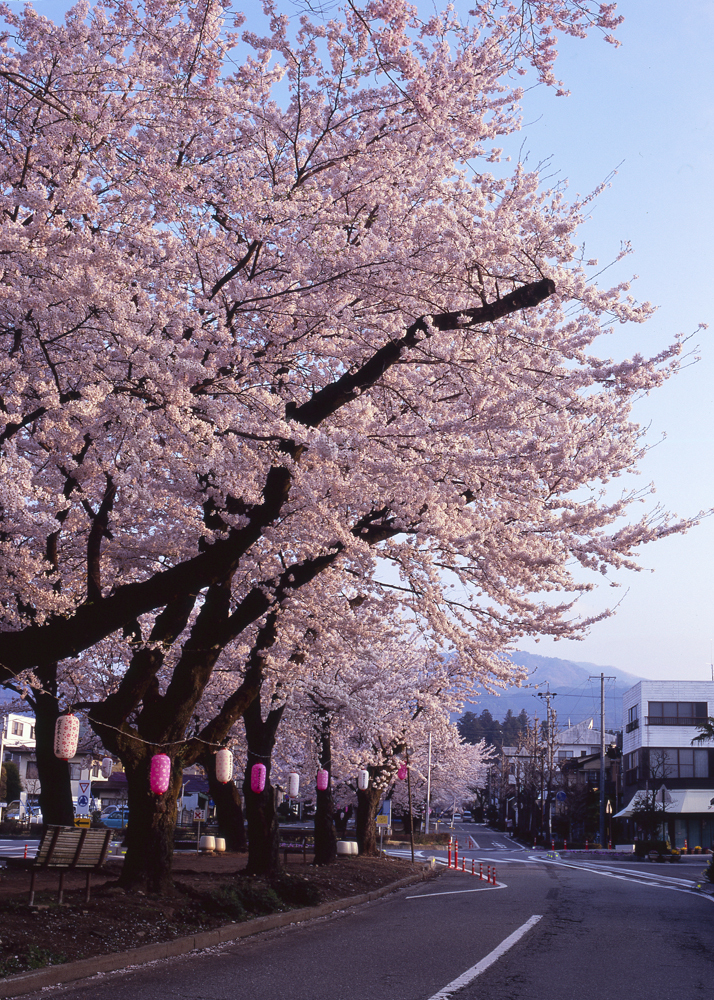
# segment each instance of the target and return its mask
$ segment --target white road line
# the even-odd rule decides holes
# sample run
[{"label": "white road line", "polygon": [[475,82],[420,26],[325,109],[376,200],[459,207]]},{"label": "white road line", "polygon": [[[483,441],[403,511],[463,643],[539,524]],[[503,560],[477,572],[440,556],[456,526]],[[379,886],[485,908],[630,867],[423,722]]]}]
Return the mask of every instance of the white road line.
[{"label": "white road line", "polygon": [[538,922],[542,919],[542,915],[533,915],[530,919],[505,939],[483,959],[428,999],[431,1000],[447,1000],[454,993],[470,983],[503,955],[514,945]]},{"label": "white road line", "polygon": [[469,890],[460,890],[446,891],[434,893],[425,893],[404,897],[408,899],[414,899],[455,894],[463,894],[484,891],[496,888],[505,888],[508,886],[503,883],[497,882],[494,886],[493,882],[488,885]]},{"label": "white road line", "polygon": [[[699,895],[714,903],[714,898],[706,894],[699,893],[692,887],[682,888],[664,881],[667,877],[649,873],[643,873],[638,878],[639,872],[632,876],[608,870],[601,870],[593,866],[559,862],[543,858],[541,861],[552,865],[585,871],[604,877],[630,882],[636,884],[655,887],[667,890]],[[662,879],[662,881],[650,881],[650,879]]]}]

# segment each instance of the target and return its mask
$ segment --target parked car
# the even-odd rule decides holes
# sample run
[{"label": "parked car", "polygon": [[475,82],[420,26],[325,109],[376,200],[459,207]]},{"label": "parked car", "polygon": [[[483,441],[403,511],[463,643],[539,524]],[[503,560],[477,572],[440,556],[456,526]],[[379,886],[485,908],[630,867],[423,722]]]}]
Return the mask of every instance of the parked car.
[{"label": "parked car", "polygon": [[462,821],[465,822],[473,822],[473,817],[471,812],[469,811],[464,811],[462,814]]},{"label": "parked car", "polygon": [[117,807],[106,810],[100,815],[99,822],[102,826],[113,829],[122,829],[126,827],[129,817],[129,811],[128,807]]}]

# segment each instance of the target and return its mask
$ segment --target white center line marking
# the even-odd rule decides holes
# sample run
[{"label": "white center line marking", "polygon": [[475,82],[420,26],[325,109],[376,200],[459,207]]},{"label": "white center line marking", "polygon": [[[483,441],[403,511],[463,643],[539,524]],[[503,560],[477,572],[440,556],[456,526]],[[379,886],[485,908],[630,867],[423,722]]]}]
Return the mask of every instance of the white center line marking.
[{"label": "white center line marking", "polygon": [[431,1000],[448,1000],[451,995],[471,982],[504,954],[514,945],[538,922],[542,919],[542,915],[533,915],[520,927],[505,939],[483,959],[428,999]]}]

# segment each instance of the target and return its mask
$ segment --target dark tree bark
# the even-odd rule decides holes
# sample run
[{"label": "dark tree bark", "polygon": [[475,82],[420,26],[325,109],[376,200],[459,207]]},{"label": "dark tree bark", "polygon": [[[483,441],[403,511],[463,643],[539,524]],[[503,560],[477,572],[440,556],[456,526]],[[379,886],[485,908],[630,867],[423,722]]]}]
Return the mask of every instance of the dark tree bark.
[{"label": "dark tree bark", "polygon": [[[248,752],[243,789],[248,830],[248,862],[244,873],[254,875],[270,875],[281,871],[279,850],[280,844],[280,834],[275,805],[274,790],[270,780],[272,752],[275,744],[276,732],[284,710],[284,706],[271,710],[263,722],[261,715],[261,704],[259,694],[247,708],[243,716],[248,745]],[[263,764],[266,768],[265,787],[261,793],[251,791],[251,772],[254,764]]]},{"label": "dark tree bark", "polygon": [[74,826],[74,812],[70,780],[70,770],[68,762],[57,758],[54,753],[54,738],[56,721],[60,714],[57,696],[57,664],[54,663],[37,671],[37,675],[42,684],[42,689],[33,691],[28,699],[35,712],[36,759],[40,785],[39,802],[44,824]]},{"label": "dark tree bark", "polygon": [[328,771],[329,777],[327,790],[322,791],[316,788],[316,809],[314,821],[314,842],[315,846],[314,865],[326,865],[334,863],[337,857],[337,836],[334,819],[334,804],[331,780],[331,753],[330,722],[326,714],[322,714],[319,735],[318,734],[320,767]]},{"label": "dark tree bark", "polygon": [[376,829],[376,816],[382,792],[373,784],[373,776],[370,772],[370,784],[366,790],[357,789],[357,800],[356,831],[359,853],[360,855],[377,856],[378,852]]},{"label": "dark tree bark", "polygon": [[182,784],[182,762],[180,758],[173,760],[169,789],[162,795],[158,796],[151,793],[149,780],[152,751],[148,748],[135,754],[129,766],[124,765],[127,781],[129,820],[125,838],[127,851],[119,882],[124,889],[146,888],[149,893],[164,894],[173,886],[172,877],[173,841],[177,817],[177,806]]},{"label": "dark tree bark", "polygon": [[219,837],[225,838],[227,851],[245,851],[247,847],[244,818],[240,791],[233,780],[226,783],[218,782],[216,778],[215,759],[215,754],[211,752],[203,755],[200,759],[208,778],[210,795],[215,803]]}]

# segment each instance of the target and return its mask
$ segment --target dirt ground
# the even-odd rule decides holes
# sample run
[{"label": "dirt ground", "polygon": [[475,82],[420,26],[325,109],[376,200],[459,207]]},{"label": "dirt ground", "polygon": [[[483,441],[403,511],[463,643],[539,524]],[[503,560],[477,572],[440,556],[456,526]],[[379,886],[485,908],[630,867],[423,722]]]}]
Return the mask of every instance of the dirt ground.
[{"label": "dirt ground", "polygon": [[101,874],[92,876],[91,902],[84,903],[84,874],[67,874],[63,906],[57,904],[58,875],[44,872],[37,875],[34,907],[28,906],[30,873],[7,868],[0,870],[0,978],[15,973],[168,940],[273,912],[345,898],[387,885],[422,870],[424,866],[390,858],[341,857],[334,865],[319,868],[289,859],[282,875],[270,881],[245,877],[240,873],[246,862],[245,854],[210,856],[180,853],[174,856],[175,891],[170,895],[158,898],[136,893],[126,893],[116,885],[121,861],[108,861]]}]

